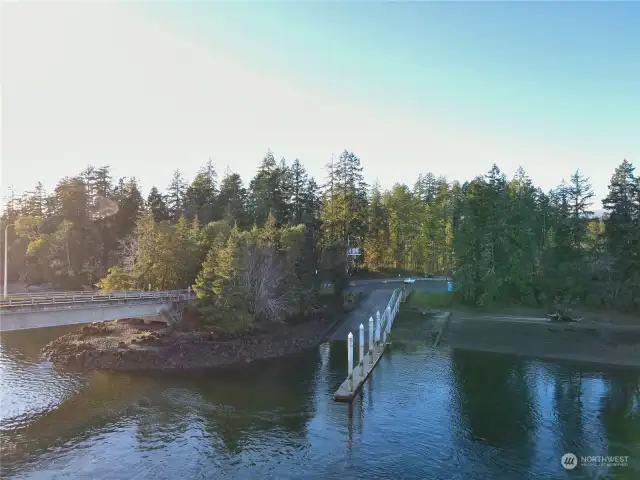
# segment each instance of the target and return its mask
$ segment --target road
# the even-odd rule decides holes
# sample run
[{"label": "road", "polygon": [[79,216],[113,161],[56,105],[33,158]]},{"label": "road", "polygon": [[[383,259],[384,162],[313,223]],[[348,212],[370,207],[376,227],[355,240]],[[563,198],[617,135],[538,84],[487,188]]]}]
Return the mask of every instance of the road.
[{"label": "road", "polygon": [[357,344],[359,327],[362,322],[365,328],[365,342],[368,338],[368,332],[369,318],[373,317],[375,322],[375,316],[377,311],[383,312],[387,305],[391,295],[394,289],[406,287],[410,291],[439,292],[445,292],[447,288],[447,284],[445,279],[419,280],[412,284],[407,284],[403,283],[404,278],[391,278],[387,279],[363,280],[352,281],[350,289],[354,291],[361,291],[369,294],[358,307],[348,315],[344,322],[339,326],[329,338],[331,341],[336,340],[346,340],[349,333],[353,333],[355,345]]}]

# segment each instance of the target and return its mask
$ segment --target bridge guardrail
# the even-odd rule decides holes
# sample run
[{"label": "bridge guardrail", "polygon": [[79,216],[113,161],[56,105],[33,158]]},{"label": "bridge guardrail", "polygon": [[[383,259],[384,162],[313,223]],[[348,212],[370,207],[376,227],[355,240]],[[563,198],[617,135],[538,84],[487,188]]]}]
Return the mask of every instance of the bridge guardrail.
[{"label": "bridge guardrail", "polygon": [[8,295],[11,298],[21,298],[44,297],[63,297],[85,295],[83,296],[102,295],[110,294],[114,295],[123,294],[136,294],[143,293],[147,294],[166,293],[185,293],[194,290],[188,289],[177,289],[173,290],[97,290],[61,291],[26,292],[12,293]]},{"label": "bridge guardrail", "polygon": [[195,297],[194,291],[188,290],[152,291],[122,291],[100,292],[56,292],[13,295],[9,298],[0,300],[0,309],[4,309],[8,307],[20,307],[53,305],[112,302],[118,300],[163,299],[191,299]]}]

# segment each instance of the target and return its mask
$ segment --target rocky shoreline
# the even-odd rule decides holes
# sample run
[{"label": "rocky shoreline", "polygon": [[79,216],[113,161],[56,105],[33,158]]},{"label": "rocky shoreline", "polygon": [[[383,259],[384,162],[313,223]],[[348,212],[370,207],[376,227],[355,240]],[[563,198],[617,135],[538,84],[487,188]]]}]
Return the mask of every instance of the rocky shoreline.
[{"label": "rocky shoreline", "polygon": [[296,325],[281,325],[268,331],[225,340],[210,332],[202,331],[183,332],[171,331],[161,324],[145,324],[139,320],[131,320],[95,323],[84,327],[79,330],[56,339],[43,348],[42,353],[49,360],[56,364],[88,370],[147,371],[167,371],[189,369],[202,369],[236,365],[294,353],[316,346],[324,340],[328,332],[337,322],[324,319],[315,319]]}]

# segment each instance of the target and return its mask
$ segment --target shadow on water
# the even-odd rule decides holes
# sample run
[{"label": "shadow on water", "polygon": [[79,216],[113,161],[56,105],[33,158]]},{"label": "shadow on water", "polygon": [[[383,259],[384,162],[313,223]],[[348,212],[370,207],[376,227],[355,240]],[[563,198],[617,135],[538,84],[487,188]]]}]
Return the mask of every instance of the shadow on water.
[{"label": "shadow on water", "polygon": [[205,430],[212,436],[217,436],[228,451],[237,453],[253,438],[267,432],[278,431],[291,438],[304,438],[307,421],[314,416],[314,377],[320,361],[318,349],[283,358],[267,360],[240,367],[189,375],[181,378],[168,378],[155,377],[160,384],[165,384],[164,393],[155,399],[158,407],[172,415],[187,417],[199,414]]},{"label": "shadow on water", "polygon": [[237,454],[252,447],[253,442],[267,441],[262,437],[280,435],[284,447],[294,439],[304,439],[307,421],[314,416],[314,378],[319,362],[318,349],[289,357],[258,362],[236,368],[190,374],[137,375],[118,373],[96,372],[89,374],[74,372],[60,372],[48,364],[39,364],[47,370],[40,373],[55,385],[64,374],[76,382],[63,390],[54,404],[48,401],[51,392],[38,385],[37,375],[28,375],[28,370],[15,364],[4,363],[5,368],[13,371],[8,383],[13,389],[13,400],[18,403],[18,377],[22,374],[26,389],[37,393],[36,403],[41,407],[10,418],[3,418],[2,435],[3,476],[26,466],[28,461],[47,453],[65,454],[93,439],[115,436],[134,427],[135,450],[142,452],[165,448],[172,443],[189,436],[195,428],[199,437],[209,442],[208,449],[224,458],[226,454]]},{"label": "shadow on water", "polygon": [[[580,467],[571,473],[581,478],[638,478],[640,445],[640,410],[638,388],[638,373],[627,369],[596,370],[588,366],[570,363],[556,363],[505,355],[454,350],[451,355],[454,377],[457,385],[455,406],[466,427],[458,430],[460,444],[485,445],[496,459],[495,469],[491,469],[492,461],[482,465],[489,478],[510,472],[523,478],[563,477],[566,473],[560,463],[561,456],[568,451],[580,456],[628,456],[629,465],[624,467],[588,466]],[[509,455],[512,460],[506,463],[497,459]]]},{"label": "shadow on water", "polygon": [[[457,432],[464,437],[458,440],[462,443],[470,442],[484,445],[497,455],[506,451],[514,452],[520,461],[519,468],[530,470],[532,461],[531,456],[534,449],[531,432],[536,428],[535,410],[530,389],[527,383],[525,361],[516,357],[508,358],[495,354],[483,354],[462,350],[454,350],[451,355],[453,376],[456,384],[456,406],[459,410],[459,417],[464,419],[465,427]],[[497,478],[501,471],[495,471],[487,478]]]},{"label": "shadow on water", "polygon": [[508,478],[529,479],[567,478],[559,459],[567,450],[579,455],[630,455],[630,469],[571,471],[571,478],[638,478],[640,453],[640,411],[637,372],[599,369],[502,355],[456,350],[449,352],[429,347],[428,335],[412,334],[421,324],[404,324],[407,341],[394,333],[393,344],[351,406],[333,402],[332,395],[346,377],[346,341],[335,341],[296,355],[215,371],[152,375],[60,371],[40,359],[39,351],[58,331],[2,339],[0,346],[2,381],[2,477],[51,478],[55,474],[77,478],[315,478]]},{"label": "shadow on water", "polygon": [[[624,455],[630,457],[640,470],[640,383],[638,375],[629,374],[622,377],[611,378],[607,379],[607,386],[606,393],[601,397],[600,418],[604,431],[605,443],[609,455]],[[622,468],[615,468],[615,473],[620,476]]]}]

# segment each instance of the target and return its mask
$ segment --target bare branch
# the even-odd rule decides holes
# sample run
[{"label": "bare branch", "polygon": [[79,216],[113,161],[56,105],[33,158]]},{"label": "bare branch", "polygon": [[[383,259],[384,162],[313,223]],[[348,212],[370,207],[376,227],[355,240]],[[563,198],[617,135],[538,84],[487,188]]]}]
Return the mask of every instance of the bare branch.
[{"label": "bare branch", "polygon": [[138,238],[134,235],[129,235],[123,239],[119,243],[119,250],[120,262],[126,272],[131,273],[134,271],[134,267],[137,253],[138,249]]},{"label": "bare branch", "polygon": [[244,291],[249,311],[258,318],[263,318],[270,322],[278,322],[283,321],[285,317],[291,314],[295,298],[290,290],[283,288],[288,272],[282,261],[279,260],[279,253],[273,246],[261,245],[248,245],[245,251],[245,268],[239,280],[239,284]]}]

